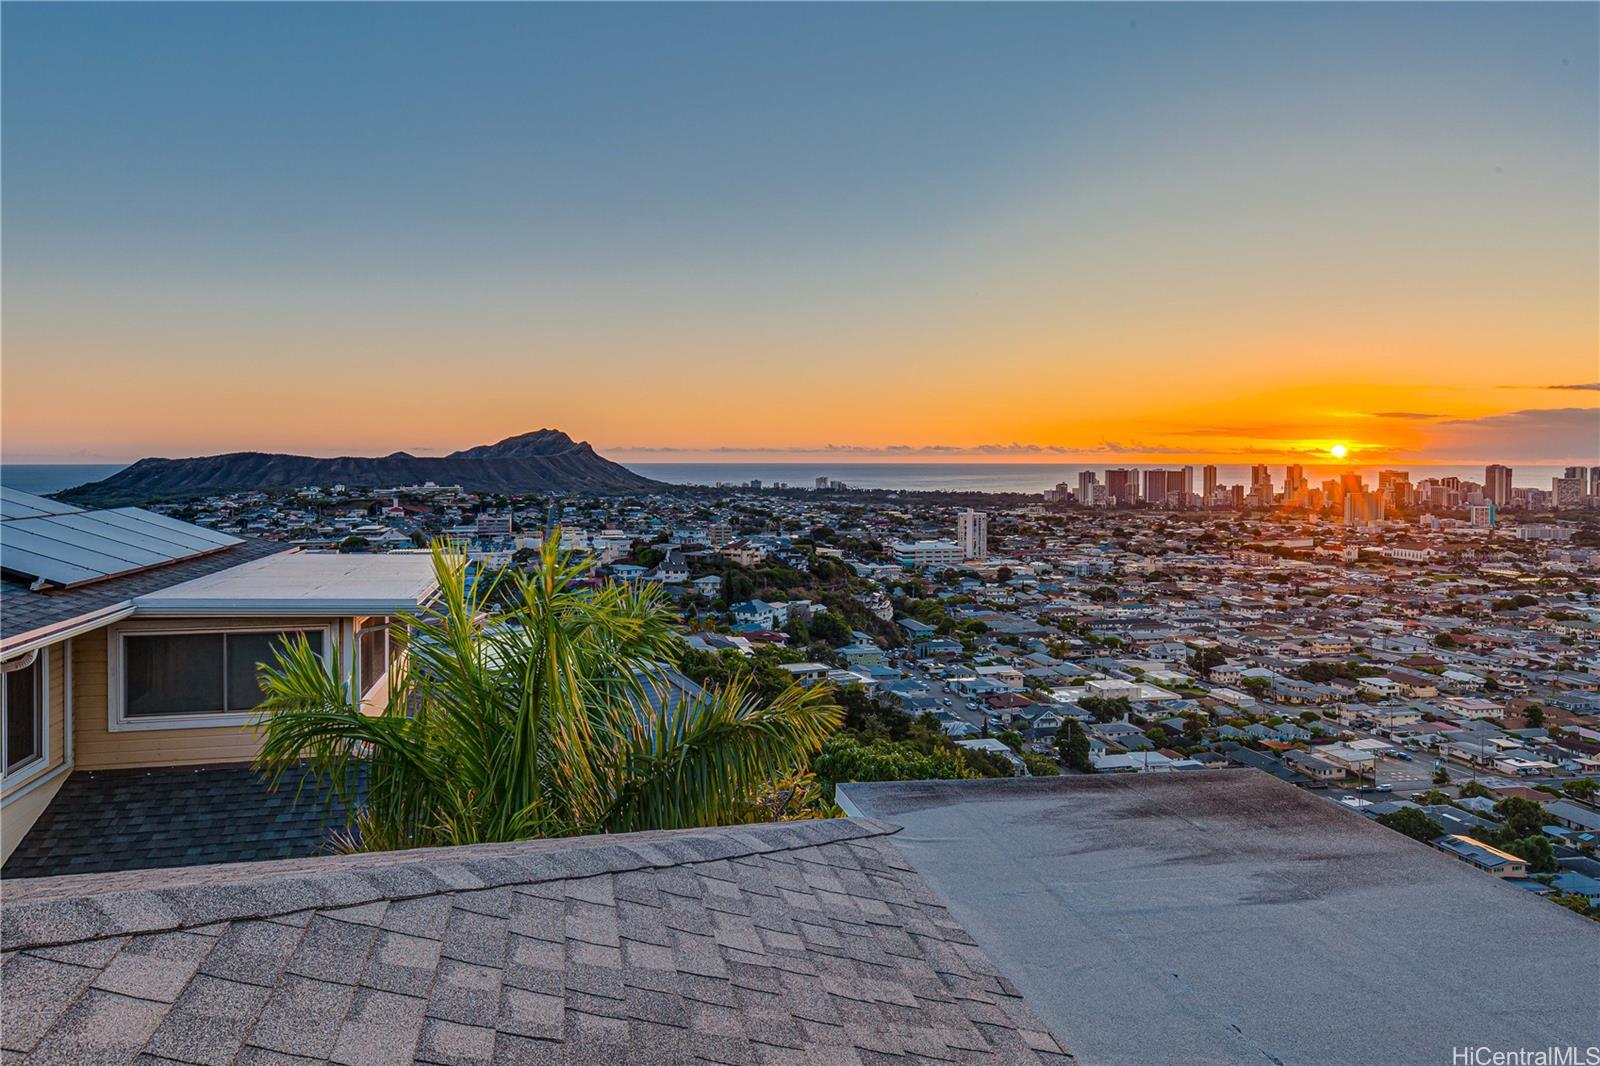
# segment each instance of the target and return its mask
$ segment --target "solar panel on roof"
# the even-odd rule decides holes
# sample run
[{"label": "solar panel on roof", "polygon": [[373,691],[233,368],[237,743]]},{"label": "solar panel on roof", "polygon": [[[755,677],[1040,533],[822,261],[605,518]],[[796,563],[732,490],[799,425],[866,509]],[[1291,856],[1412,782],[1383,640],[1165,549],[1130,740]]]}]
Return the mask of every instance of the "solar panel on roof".
[{"label": "solar panel on roof", "polygon": [[155,536],[174,535],[218,547],[242,543],[242,538],[223,533],[206,527],[180,521],[158,513],[138,508],[128,507],[95,513],[111,522],[113,515],[130,519],[165,530],[166,534],[152,532]]},{"label": "solar panel on roof", "polygon": [[0,486],[0,520],[19,518],[36,517],[45,515],[75,513],[82,509],[43,497]]},{"label": "solar panel on roof", "polygon": [[28,522],[23,528],[39,529],[42,535],[79,543],[82,537],[92,537],[102,541],[121,542],[145,548],[170,557],[177,557],[197,551],[209,551],[216,546],[193,538],[181,538],[173,533],[155,537],[150,531],[160,528],[130,521],[106,512],[86,512],[82,514],[51,516],[49,523]]},{"label": "solar panel on roof", "polygon": [[68,510],[64,512],[26,513],[41,510],[26,499],[14,500],[17,512],[0,525],[0,569],[63,586],[77,585],[200,556],[242,543],[241,539],[133,507],[102,511]]},{"label": "solar panel on roof", "polygon": [[107,536],[153,547],[158,546],[178,554],[202,553],[241,542],[237,539],[181,523],[161,524],[143,519],[158,517],[132,508],[119,511],[97,511],[74,516],[62,516],[56,521],[94,529]]},{"label": "solar panel on roof", "polygon": [[[85,516],[46,516],[38,519],[15,520],[7,525],[0,537],[0,544],[30,551],[38,555],[88,563],[88,559],[101,559],[136,566],[155,565],[181,557],[188,552],[175,546],[140,543],[133,538],[119,539],[90,523],[87,527],[68,524],[68,520]],[[110,570],[121,569],[113,565]]]},{"label": "solar panel on roof", "polygon": [[7,543],[0,545],[0,569],[34,578],[41,578],[63,586],[79,584],[103,578],[107,575],[96,569],[73,565],[57,559],[37,555]]}]

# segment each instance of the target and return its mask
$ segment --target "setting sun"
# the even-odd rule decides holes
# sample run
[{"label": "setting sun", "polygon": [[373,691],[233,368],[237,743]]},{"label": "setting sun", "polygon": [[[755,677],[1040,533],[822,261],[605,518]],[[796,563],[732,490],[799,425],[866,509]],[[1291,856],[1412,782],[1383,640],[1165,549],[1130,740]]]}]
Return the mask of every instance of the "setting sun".
[{"label": "setting sun", "polygon": [[1329,452],[1331,456],[1337,459],[1344,459],[1348,453],[1347,447],[1341,443],[1336,443],[1329,448]]}]

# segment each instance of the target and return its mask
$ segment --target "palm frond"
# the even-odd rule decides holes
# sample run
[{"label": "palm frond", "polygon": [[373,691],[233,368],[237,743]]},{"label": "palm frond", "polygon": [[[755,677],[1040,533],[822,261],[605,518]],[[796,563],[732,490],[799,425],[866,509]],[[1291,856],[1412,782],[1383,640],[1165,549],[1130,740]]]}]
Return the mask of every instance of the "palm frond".
[{"label": "palm frond", "polygon": [[618,737],[626,742],[618,764],[617,791],[604,825],[608,831],[683,828],[736,822],[764,786],[795,768],[820,749],[825,737],[838,728],[843,714],[825,687],[791,687],[767,705],[756,700],[738,682],[721,691],[705,690],[691,701],[654,700],[650,712],[639,712],[636,729]]},{"label": "palm frond", "polygon": [[297,764],[329,778],[346,805],[361,800],[350,821],[348,846],[367,850],[728,823],[791,810],[804,786],[804,766],[841,719],[825,690],[793,688],[767,704],[756,701],[745,686],[681,696],[672,692],[664,667],[679,651],[675,617],[659,587],[590,586],[584,580],[592,563],[561,550],[559,531],[547,539],[536,569],[470,579],[467,555],[457,546],[441,542],[432,549],[438,593],[426,608],[403,616],[393,628],[396,653],[386,710],[364,714],[335,649],[326,663],[301,640],[264,671],[261,765],[276,783]]}]

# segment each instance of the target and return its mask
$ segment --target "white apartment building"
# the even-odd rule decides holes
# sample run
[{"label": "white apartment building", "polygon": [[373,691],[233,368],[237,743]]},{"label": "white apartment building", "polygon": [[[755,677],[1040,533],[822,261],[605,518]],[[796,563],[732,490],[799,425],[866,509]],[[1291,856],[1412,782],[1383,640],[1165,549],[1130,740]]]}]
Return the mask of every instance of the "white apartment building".
[{"label": "white apartment building", "polygon": [[987,541],[987,514],[968,509],[957,515],[957,542],[964,560],[974,560],[986,558],[988,554]]},{"label": "white apartment building", "polygon": [[897,563],[902,566],[917,569],[927,569],[959,566],[963,560],[962,548],[952,541],[919,540],[915,542],[893,542],[891,548]]}]

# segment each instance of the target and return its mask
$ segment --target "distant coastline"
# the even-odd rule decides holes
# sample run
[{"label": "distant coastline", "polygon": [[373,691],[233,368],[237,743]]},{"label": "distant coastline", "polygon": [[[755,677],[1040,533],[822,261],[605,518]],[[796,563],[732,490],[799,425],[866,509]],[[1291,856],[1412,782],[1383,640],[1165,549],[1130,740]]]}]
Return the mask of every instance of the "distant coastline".
[{"label": "distant coastline", "polygon": [[[800,462],[792,463],[623,463],[627,468],[645,476],[673,484],[686,485],[746,484],[756,478],[767,488],[780,481],[794,488],[812,488],[820,475],[856,488],[890,490],[1013,493],[1040,493],[1063,480],[1075,486],[1080,470],[1101,471],[1118,465],[1145,468],[1180,464],[1105,463],[1093,466],[1026,463],[862,463]],[[109,477],[129,465],[124,463],[102,464],[0,464],[0,485],[26,492],[45,495]],[[1413,478],[1453,476],[1481,483],[1484,473],[1482,465],[1428,466],[1398,463],[1390,465],[1410,471]],[[1561,467],[1541,466],[1514,467],[1516,486],[1548,488],[1552,477],[1561,475]],[[1249,465],[1218,465],[1221,483],[1249,483]],[[1307,465],[1308,477],[1332,477],[1342,470],[1353,469],[1372,477],[1380,467],[1314,467]],[[1282,478],[1282,464],[1272,464],[1275,478]]]},{"label": "distant coastline", "polygon": [[[1041,493],[1063,481],[1076,488],[1079,472],[1090,469],[1100,475],[1108,468],[1135,467],[1140,469],[1167,468],[1193,464],[1110,461],[1097,464],[998,463],[845,463],[818,461],[787,463],[622,463],[628,468],[656,480],[683,485],[745,484],[758,479],[767,488],[780,481],[792,488],[812,488],[819,476],[841,481],[852,488],[892,490],[1012,493]],[[1378,470],[1390,467],[1409,471],[1413,479],[1454,476],[1480,483],[1484,480],[1484,465],[1411,465],[1405,464],[1321,466],[1304,463],[1307,475],[1313,481],[1356,470],[1374,481]],[[1515,486],[1549,489],[1551,478],[1562,474],[1562,468],[1542,465],[1522,467],[1513,465]],[[1224,484],[1250,484],[1250,465],[1218,463],[1219,481]],[[1283,463],[1268,464],[1276,481],[1283,480]]]}]

